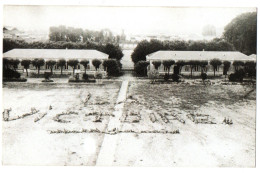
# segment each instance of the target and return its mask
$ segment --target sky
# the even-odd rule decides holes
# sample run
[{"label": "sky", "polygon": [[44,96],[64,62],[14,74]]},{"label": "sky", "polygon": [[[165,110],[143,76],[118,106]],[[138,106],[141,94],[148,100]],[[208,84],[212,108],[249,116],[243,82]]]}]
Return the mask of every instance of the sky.
[{"label": "sky", "polygon": [[203,27],[209,24],[215,26],[218,31],[222,32],[227,24],[238,15],[242,13],[256,11],[256,8],[247,8],[249,7],[237,8],[234,7],[230,8],[210,8],[168,7],[112,7],[78,6],[12,6],[4,5],[3,16],[4,17],[3,24],[5,26],[12,26],[26,30],[34,30],[47,32],[50,26],[56,26],[63,25],[75,27],[79,27],[84,29],[97,30],[108,28],[113,32],[118,34],[122,32],[123,29],[126,34],[136,35],[159,34],[175,35],[178,34],[201,34]]}]

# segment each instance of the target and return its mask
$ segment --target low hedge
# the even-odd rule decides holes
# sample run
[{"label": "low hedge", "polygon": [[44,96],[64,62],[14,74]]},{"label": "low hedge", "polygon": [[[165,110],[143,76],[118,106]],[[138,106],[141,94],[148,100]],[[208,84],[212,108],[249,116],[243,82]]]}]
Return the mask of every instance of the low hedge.
[{"label": "low hedge", "polygon": [[21,78],[15,79],[17,78],[3,78],[3,82],[26,82],[27,80],[28,79]]},{"label": "low hedge", "polygon": [[94,83],[97,81],[94,79],[82,80],[70,79],[69,78],[69,82],[76,83]]},{"label": "low hedge", "polygon": [[42,82],[55,82],[53,80],[49,79],[44,79],[46,80],[42,80]]}]

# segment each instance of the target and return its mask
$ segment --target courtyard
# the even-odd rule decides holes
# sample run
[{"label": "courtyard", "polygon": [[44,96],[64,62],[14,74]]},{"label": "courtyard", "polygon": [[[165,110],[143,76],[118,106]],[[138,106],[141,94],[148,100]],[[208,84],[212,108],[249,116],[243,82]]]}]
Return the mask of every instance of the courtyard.
[{"label": "courtyard", "polygon": [[[3,121],[3,165],[62,165],[117,166],[172,166],[255,167],[255,139],[256,85],[234,83],[205,85],[191,82],[152,84],[147,80],[132,80],[127,83],[126,98],[118,103],[122,81],[105,81],[101,84],[74,84],[58,82],[50,84],[34,83],[3,83],[3,109],[9,109],[9,116],[7,121]],[[114,133],[110,133],[107,129],[113,118],[117,118],[120,123],[116,124]],[[194,121],[193,117],[206,116],[206,121]],[[122,112],[119,117],[114,115],[116,111]],[[225,119],[232,120],[232,124],[226,123]],[[122,103],[125,104],[120,108],[116,107]],[[108,145],[107,141],[113,141]]]}]

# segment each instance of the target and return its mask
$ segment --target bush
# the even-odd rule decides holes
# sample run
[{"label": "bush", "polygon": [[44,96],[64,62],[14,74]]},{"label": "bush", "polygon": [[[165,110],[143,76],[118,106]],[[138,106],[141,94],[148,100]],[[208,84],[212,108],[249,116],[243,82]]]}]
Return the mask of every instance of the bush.
[{"label": "bush", "polygon": [[173,74],[172,77],[173,82],[179,82],[180,77],[179,76],[178,74]]},{"label": "bush", "polygon": [[168,81],[169,79],[169,74],[167,73],[165,73],[164,78],[165,81]]},{"label": "bush", "polygon": [[147,74],[147,67],[149,64],[149,62],[145,61],[140,61],[136,63],[134,67],[134,69],[137,75],[144,76],[148,75]]},{"label": "bush", "polygon": [[236,82],[242,82],[245,75],[245,73],[243,69],[239,69],[241,70],[238,70],[234,73],[230,74],[229,79],[229,81]]},{"label": "bush", "polygon": [[8,79],[12,78],[16,78],[16,79],[20,78],[21,74],[20,76],[20,73],[11,69],[7,68],[8,69],[3,69],[3,77],[6,78],[10,78]]},{"label": "bush", "polygon": [[44,73],[44,77],[47,81],[52,75],[52,73],[50,72],[46,72]]},{"label": "bush", "polygon": [[201,76],[201,77],[204,82],[207,78],[207,74],[206,73],[202,73]]},{"label": "bush", "polygon": [[114,59],[107,59],[109,60],[104,60],[103,65],[105,67],[108,74],[108,76],[119,76],[120,72],[120,62]]},{"label": "bush", "polygon": [[84,80],[88,80],[89,78],[88,74],[84,73],[82,77]]}]

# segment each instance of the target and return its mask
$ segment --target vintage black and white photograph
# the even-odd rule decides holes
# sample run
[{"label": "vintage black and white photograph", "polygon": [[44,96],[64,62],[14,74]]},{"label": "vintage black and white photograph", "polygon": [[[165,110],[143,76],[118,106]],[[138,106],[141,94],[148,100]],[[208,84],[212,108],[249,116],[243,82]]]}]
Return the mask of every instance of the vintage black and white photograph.
[{"label": "vintage black and white photograph", "polygon": [[148,6],[113,6],[69,5],[23,5],[3,4],[2,95],[2,166],[71,166],[184,167],[239,167],[254,168],[256,164],[256,83],[257,43],[257,7],[246,7]]}]

